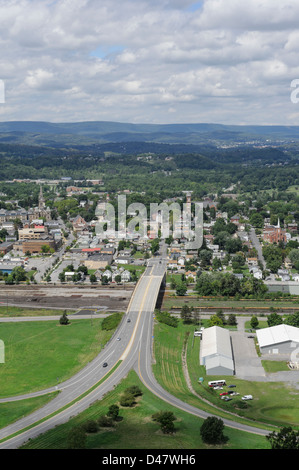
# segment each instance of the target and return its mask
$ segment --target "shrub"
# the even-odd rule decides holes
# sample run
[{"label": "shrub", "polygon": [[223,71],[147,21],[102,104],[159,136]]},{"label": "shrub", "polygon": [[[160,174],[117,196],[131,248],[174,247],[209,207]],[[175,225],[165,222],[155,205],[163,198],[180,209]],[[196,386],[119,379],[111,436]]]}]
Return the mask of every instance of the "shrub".
[{"label": "shrub", "polygon": [[103,415],[98,418],[97,423],[99,427],[112,427],[113,425],[113,420],[108,417],[104,415]]},{"label": "shrub", "polygon": [[70,449],[84,449],[86,444],[86,435],[83,426],[77,426],[73,428],[72,428],[68,434],[67,439],[67,448]]},{"label": "shrub", "polygon": [[135,403],[135,398],[133,394],[131,393],[126,392],[121,396],[120,401],[120,405],[124,407],[130,407],[134,406],[136,402]]},{"label": "shrub", "polygon": [[160,424],[162,432],[165,434],[170,434],[175,432],[174,422],[176,419],[175,415],[172,412],[168,411],[161,411],[152,415],[152,419]]},{"label": "shrub", "polygon": [[116,329],[120,322],[122,318],[122,314],[120,313],[115,313],[105,318],[102,323],[102,329],[108,331],[115,329]]},{"label": "shrub", "polygon": [[218,418],[214,417],[208,417],[201,426],[200,431],[201,436],[204,443],[216,445],[214,444],[220,444],[226,442],[227,440],[223,433],[224,428],[224,424],[222,420]]},{"label": "shrub", "polygon": [[163,323],[169,326],[177,328],[179,321],[176,317],[172,317],[168,312],[157,312],[156,315],[157,320],[161,323]]},{"label": "shrub", "polygon": [[85,431],[88,433],[96,433],[98,430],[98,425],[96,421],[94,420],[88,420],[83,426]]},{"label": "shrub", "polygon": [[134,385],[132,386],[128,388],[127,388],[125,392],[128,393],[132,394],[135,397],[140,396],[142,395],[142,391],[141,390],[138,386]]}]

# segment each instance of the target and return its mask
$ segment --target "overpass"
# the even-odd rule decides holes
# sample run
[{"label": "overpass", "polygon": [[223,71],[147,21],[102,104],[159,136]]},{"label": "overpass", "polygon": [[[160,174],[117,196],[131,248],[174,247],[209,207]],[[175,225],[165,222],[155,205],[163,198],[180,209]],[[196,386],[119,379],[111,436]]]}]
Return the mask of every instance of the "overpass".
[{"label": "overpass", "polygon": [[[136,286],[126,313],[119,328],[113,337],[95,359],[69,380],[55,386],[40,391],[5,399],[0,399],[0,403],[18,401],[43,395],[49,393],[60,392],[53,400],[35,412],[0,430],[0,441],[7,438],[15,433],[21,433],[15,437],[0,443],[0,449],[10,449],[19,447],[28,440],[54,427],[67,421],[71,417],[81,412],[96,400],[100,399],[117,385],[137,363],[139,347],[142,343],[142,335],[147,323],[152,319],[161,284],[165,281],[166,273],[166,262],[161,259],[150,259],[145,271]],[[103,382],[94,390],[81,398],[80,397],[94,387],[99,381]],[[108,368],[103,368],[103,362],[108,363]],[[32,425],[32,429],[25,429]],[[68,407],[62,411],[62,407]],[[108,375],[115,368],[114,372]]]},{"label": "overpass", "polygon": [[[32,439],[52,428],[68,421],[70,417],[82,412],[95,401],[102,399],[104,395],[113,389],[128,373],[131,369],[135,369],[141,380],[148,389],[162,400],[189,413],[204,419],[211,415],[174,397],[162,388],[157,382],[152,372],[153,319],[153,315],[160,289],[166,275],[166,262],[161,258],[149,260],[150,261],[143,275],[137,284],[126,313],[118,330],[112,339],[93,361],[73,377],[58,386],[23,396],[0,401],[13,401],[40,395],[59,390],[59,394],[45,406],[28,416],[0,430],[0,439],[9,438],[0,444],[0,449],[13,449],[19,447],[30,438]],[[260,428],[238,423],[228,419],[223,419],[224,424],[229,427],[256,434],[266,435],[270,432]],[[108,367],[103,369],[103,362],[108,362]],[[14,437],[9,437],[15,433],[21,433]],[[100,380],[101,384],[95,387]]]}]

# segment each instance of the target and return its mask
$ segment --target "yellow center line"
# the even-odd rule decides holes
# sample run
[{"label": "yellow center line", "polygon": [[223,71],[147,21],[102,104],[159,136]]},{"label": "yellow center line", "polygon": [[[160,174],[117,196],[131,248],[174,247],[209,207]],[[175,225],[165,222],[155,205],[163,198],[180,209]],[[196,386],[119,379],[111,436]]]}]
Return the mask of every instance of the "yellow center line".
[{"label": "yellow center line", "polygon": [[123,354],[120,358],[120,360],[124,360],[127,356],[131,348],[134,341],[139,323],[145,300],[150,286],[152,282],[152,278],[150,278],[142,300],[141,306],[139,310],[138,317],[135,325],[134,330],[129,343]]}]

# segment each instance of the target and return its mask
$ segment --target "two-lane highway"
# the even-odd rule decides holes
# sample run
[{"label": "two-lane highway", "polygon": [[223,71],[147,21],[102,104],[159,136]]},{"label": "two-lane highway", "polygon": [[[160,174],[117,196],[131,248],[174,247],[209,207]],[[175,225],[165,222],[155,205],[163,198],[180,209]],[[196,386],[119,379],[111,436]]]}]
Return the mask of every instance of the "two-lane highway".
[{"label": "two-lane highway", "polygon": [[[152,353],[153,315],[161,284],[166,272],[166,261],[162,258],[150,260],[146,269],[135,289],[126,313],[118,330],[110,342],[93,361],[72,378],[56,387],[38,392],[39,395],[59,390],[59,394],[45,406],[28,416],[5,428],[0,431],[0,440],[6,438],[17,432],[21,433],[9,439],[0,444],[0,449],[6,449],[18,448],[26,441],[56,426],[65,422],[71,417],[81,412],[96,400],[100,399],[124,378],[132,368],[136,370],[144,384],[155,394],[166,402],[187,412],[203,418],[212,416],[179,400],[164,390],[156,381],[152,372]],[[265,430],[239,424],[228,420],[223,420],[227,426],[246,431],[264,435],[269,434]],[[97,384],[101,379],[102,383],[91,392],[78,399],[80,397]],[[109,376],[108,372],[118,364],[118,366]],[[102,367],[104,362],[108,363],[107,368]],[[29,429],[25,430],[26,426],[34,426]],[[25,396],[36,396],[37,393]],[[63,411],[59,411],[64,407],[66,407]]]},{"label": "two-lane highway", "polygon": [[[143,275],[137,284],[126,313],[118,330],[110,341],[97,357],[72,378],[56,386],[30,394],[1,400],[1,402],[19,400],[57,391],[61,392],[46,405],[28,416],[0,430],[0,440],[17,433],[21,434],[0,444],[0,449],[5,448],[9,449],[19,447],[30,438],[33,438],[57,425],[65,422],[71,417],[87,408],[93,402],[99,399],[116,385],[133,367],[136,362],[143,332],[144,320],[148,316],[146,312],[153,313],[162,280],[165,273],[165,263],[157,260],[150,261]],[[92,392],[77,400],[84,394],[104,378],[104,382]],[[109,376],[109,372],[119,363],[117,369]],[[64,411],[60,411],[63,407],[67,407]],[[25,429],[30,426],[35,426],[30,429]],[[109,365],[103,368],[104,363]],[[55,413],[55,417],[49,417]],[[46,420],[39,424],[40,420]]]}]

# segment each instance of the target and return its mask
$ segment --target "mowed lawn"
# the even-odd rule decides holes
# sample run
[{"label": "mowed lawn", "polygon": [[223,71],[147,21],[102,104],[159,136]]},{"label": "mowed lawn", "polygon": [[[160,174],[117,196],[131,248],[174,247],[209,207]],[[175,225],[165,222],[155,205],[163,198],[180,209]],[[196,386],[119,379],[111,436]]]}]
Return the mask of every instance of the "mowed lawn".
[{"label": "mowed lawn", "polygon": [[[86,433],[85,449],[100,449],[106,452],[111,449],[170,449],[177,450],[184,455],[184,449],[262,449],[269,448],[269,445],[264,437],[246,433],[225,427],[224,433],[228,438],[228,442],[221,446],[208,446],[201,441],[200,430],[203,420],[174,407],[152,394],[141,382],[134,371],[130,371],[127,377],[118,384],[113,391],[107,393],[101,401],[97,401],[82,413],[72,418],[66,423],[56,427],[28,442],[21,448],[26,449],[68,449],[67,436],[73,427],[79,426],[90,420],[96,420],[107,413],[110,406],[115,404],[119,406],[122,420],[114,424],[113,428],[100,428],[96,433]],[[176,417],[174,434],[163,434],[157,422],[153,422],[152,415],[160,411],[172,411]],[[136,405],[132,408],[120,405],[120,397],[127,387],[137,385],[142,391],[142,396],[137,398]]]},{"label": "mowed lawn", "polygon": [[69,325],[60,325],[58,321],[7,323],[0,323],[0,337],[5,346],[5,363],[0,365],[0,398],[19,395],[34,391],[41,390],[54,385],[72,376],[97,355],[101,349],[111,336],[113,332],[108,332],[101,329],[102,319],[90,319],[86,320],[72,320]]},{"label": "mowed lawn", "polygon": [[[252,423],[263,423],[262,428],[271,425],[299,427],[299,404],[298,399],[299,391],[288,383],[278,382],[258,382],[239,379],[235,377],[220,377],[227,380],[227,383],[232,383],[236,385],[236,391],[241,394],[228,403],[220,399],[219,393],[228,390],[214,391],[208,387],[208,381],[216,378],[212,376],[207,376],[203,367],[199,363],[199,355],[200,339],[193,337],[194,325],[184,325],[181,320],[177,329],[163,324],[155,323],[155,351],[156,362],[154,369],[155,375],[163,387],[176,396],[193,405],[213,413],[213,409],[205,400],[217,407],[217,415],[229,417],[228,413],[239,414],[239,420],[248,418]],[[184,340],[187,344],[187,361],[190,380],[195,394],[190,391],[184,376],[182,355]],[[245,394],[252,394],[254,399],[246,404],[246,408],[242,408],[241,397]],[[199,377],[203,377],[204,381],[201,386],[198,381]]]}]

